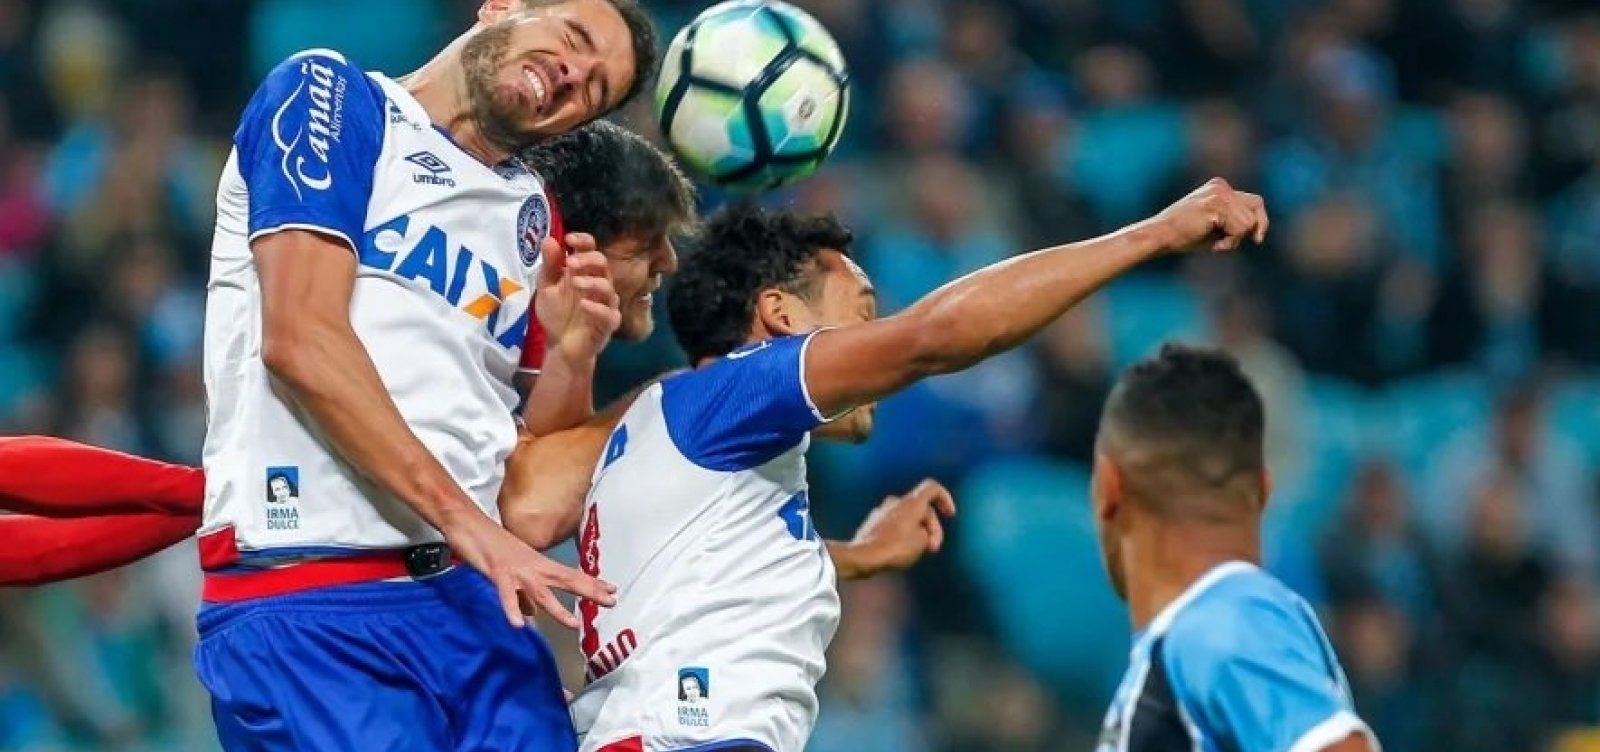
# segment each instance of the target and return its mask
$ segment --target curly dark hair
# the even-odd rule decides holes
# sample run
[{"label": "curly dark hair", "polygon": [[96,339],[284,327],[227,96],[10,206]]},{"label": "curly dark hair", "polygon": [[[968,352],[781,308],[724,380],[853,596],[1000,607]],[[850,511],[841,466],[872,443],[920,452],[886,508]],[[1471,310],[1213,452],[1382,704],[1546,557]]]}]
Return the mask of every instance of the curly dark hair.
[{"label": "curly dark hair", "polygon": [[[1105,404],[1100,432],[1114,454],[1139,459],[1139,466],[1125,468],[1131,493],[1160,511],[1207,517],[1237,513],[1241,497],[1257,498],[1258,480],[1264,468],[1264,406],[1257,391],[1234,358],[1222,350],[1168,343],[1155,355],[1135,363],[1123,373]],[[1207,500],[1228,502],[1226,506],[1205,504]]]},{"label": "curly dark hair", "polygon": [[[656,29],[650,16],[637,0],[605,0],[617,9],[630,33],[636,69],[634,79],[613,110],[621,108],[637,97],[655,78],[660,62]],[[561,4],[569,0],[522,0],[525,8],[547,7]]]},{"label": "curly dark hair", "polygon": [[707,357],[720,357],[743,345],[749,337],[757,294],[769,289],[780,289],[810,300],[820,292],[821,268],[817,259],[825,248],[849,255],[853,234],[832,215],[805,217],[792,212],[767,210],[747,201],[726,206],[708,218],[669,287],[667,309],[671,328],[692,365]]},{"label": "curly dark hair", "polygon": [[651,235],[674,231],[695,221],[695,188],[669,157],[643,137],[609,121],[596,121],[522,151],[520,158],[549,183],[567,230],[592,234],[601,248],[626,235],[637,233]]}]

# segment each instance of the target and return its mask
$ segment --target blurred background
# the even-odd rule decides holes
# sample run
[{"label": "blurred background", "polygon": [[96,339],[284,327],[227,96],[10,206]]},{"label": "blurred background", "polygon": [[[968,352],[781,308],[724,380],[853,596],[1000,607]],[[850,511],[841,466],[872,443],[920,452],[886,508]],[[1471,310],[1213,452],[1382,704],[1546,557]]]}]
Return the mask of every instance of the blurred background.
[{"label": "blurred background", "polygon": [[[1087,510],[1087,468],[1097,412],[1116,370],[1168,338],[1223,344],[1240,358],[1268,401],[1273,498],[1267,565],[1320,608],[1346,663],[1360,708],[1390,752],[1600,750],[1600,628],[1595,595],[1600,542],[1600,5],[1580,0],[803,0],[840,40],[852,68],[855,102],[843,145],[820,176],[770,200],[846,218],[890,311],[960,274],[1027,248],[1086,237],[1147,215],[1214,174],[1266,194],[1275,219],[1269,246],[1228,257],[1171,260],[1116,283],[1022,349],[966,373],[925,383],[884,404],[872,443],[815,450],[815,512],[824,533],[845,538],[878,499],[932,475],[956,489],[962,509],[947,550],[907,576],[845,586],[845,617],[834,643],[814,752],[1087,750],[1127,653],[1127,615],[1104,582]],[[50,433],[145,455],[194,463],[204,430],[200,330],[214,187],[241,106],[267,68],[302,47],[335,46],[364,67],[401,75],[469,24],[472,0],[0,0],[0,433]],[[182,546],[135,567],[49,589],[0,592],[0,750],[212,750],[205,701],[189,668],[198,577],[193,548]],[[602,391],[613,394],[680,361],[666,331],[647,344],[612,348]],[[649,0],[667,36],[707,3]],[[654,134],[647,110],[625,119]]]}]

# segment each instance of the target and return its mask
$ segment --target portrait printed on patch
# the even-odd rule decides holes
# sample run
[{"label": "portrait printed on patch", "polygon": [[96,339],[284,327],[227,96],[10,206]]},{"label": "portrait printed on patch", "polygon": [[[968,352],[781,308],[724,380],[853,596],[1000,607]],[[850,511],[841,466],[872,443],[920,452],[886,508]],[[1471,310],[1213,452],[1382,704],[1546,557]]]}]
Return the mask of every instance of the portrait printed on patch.
[{"label": "portrait printed on patch", "polygon": [[709,698],[709,670],[704,667],[681,668],[678,673],[678,698],[680,702],[691,704],[698,704]]},{"label": "portrait printed on patch", "polygon": [[268,467],[266,473],[266,501],[270,504],[285,504],[297,502],[300,494],[300,487],[297,467]]}]

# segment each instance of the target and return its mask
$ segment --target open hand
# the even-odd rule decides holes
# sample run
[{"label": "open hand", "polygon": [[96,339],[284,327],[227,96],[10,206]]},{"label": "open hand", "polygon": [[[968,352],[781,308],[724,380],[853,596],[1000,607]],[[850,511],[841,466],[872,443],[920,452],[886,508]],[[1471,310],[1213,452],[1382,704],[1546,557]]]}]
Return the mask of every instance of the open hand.
[{"label": "open hand", "polygon": [[594,238],[587,233],[571,233],[565,237],[567,252],[556,238],[548,236],[541,244],[542,263],[535,290],[535,312],[548,337],[547,346],[550,351],[575,362],[597,357],[621,322],[619,299],[613,286],[606,257],[597,250]]},{"label": "open hand", "polygon": [[494,584],[509,622],[515,627],[522,628],[527,624],[527,618],[541,608],[562,624],[574,630],[579,629],[579,621],[557,598],[551,590],[558,589],[606,606],[615,605],[615,587],[550,559],[533,549],[486,516],[479,515],[444,532],[451,549],[470,565],[482,573]]},{"label": "open hand", "polygon": [[1263,200],[1259,195],[1236,190],[1223,178],[1213,178],[1154,217],[1153,221],[1161,233],[1163,247],[1171,251],[1181,251],[1204,246],[1219,252],[1235,250],[1246,237],[1259,244],[1265,241],[1270,223]]}]

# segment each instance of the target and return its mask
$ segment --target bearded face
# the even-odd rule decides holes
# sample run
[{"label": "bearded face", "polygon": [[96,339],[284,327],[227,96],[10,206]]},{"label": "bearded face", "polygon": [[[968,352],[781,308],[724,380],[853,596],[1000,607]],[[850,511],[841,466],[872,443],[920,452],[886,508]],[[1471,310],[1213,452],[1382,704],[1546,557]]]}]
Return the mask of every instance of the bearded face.
[{"label": "bearded face", "polygon": [[607,0],[567,0],[499,13],[483,18],[483,27],[467,40],[460,55],[469,110],[485,140],[510,153],[571,130],[610,111],[618,105],[636,76],[631,32],[617,7]]}]

